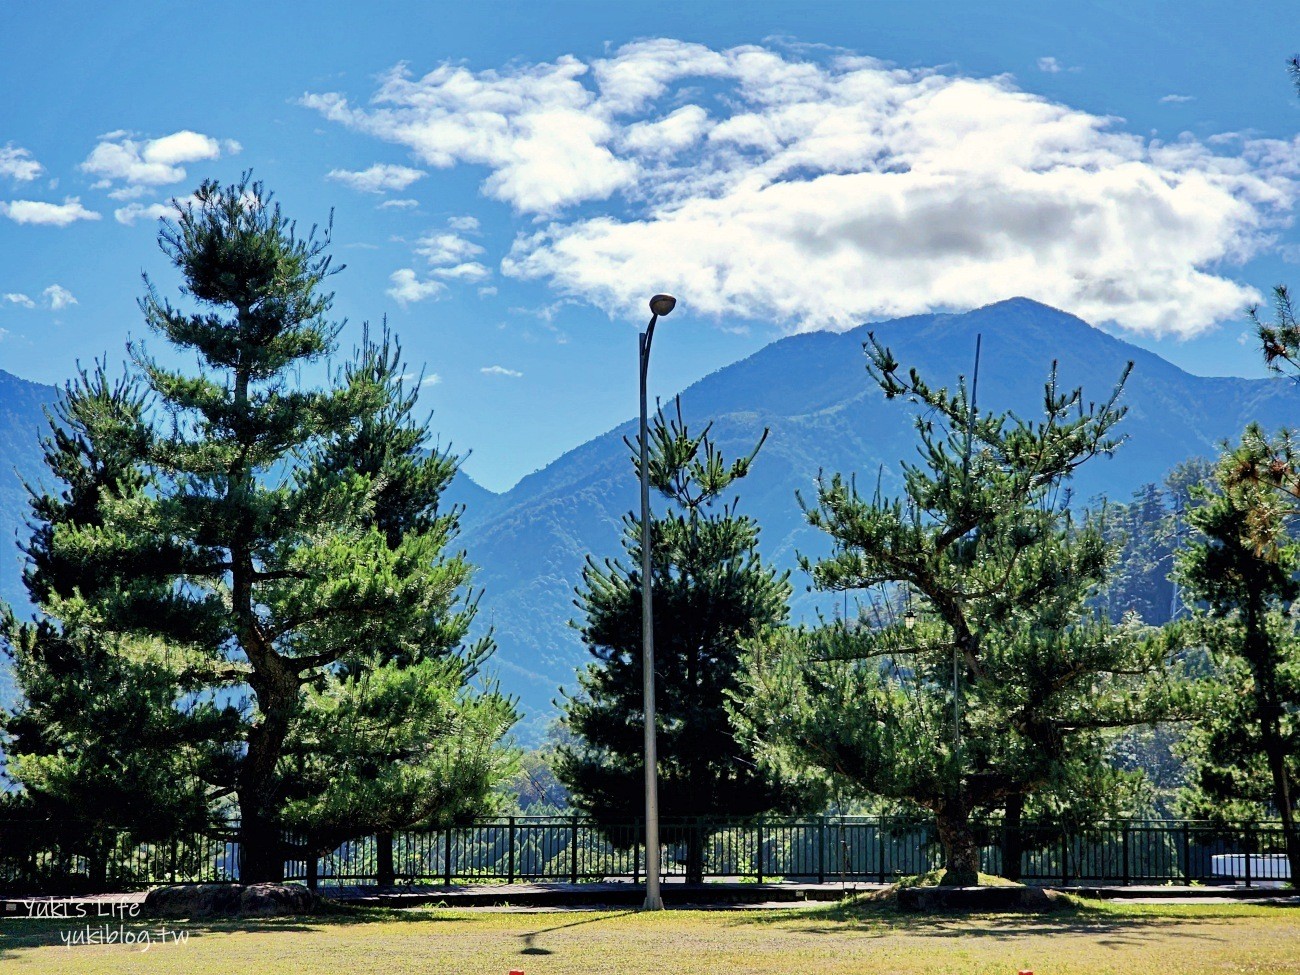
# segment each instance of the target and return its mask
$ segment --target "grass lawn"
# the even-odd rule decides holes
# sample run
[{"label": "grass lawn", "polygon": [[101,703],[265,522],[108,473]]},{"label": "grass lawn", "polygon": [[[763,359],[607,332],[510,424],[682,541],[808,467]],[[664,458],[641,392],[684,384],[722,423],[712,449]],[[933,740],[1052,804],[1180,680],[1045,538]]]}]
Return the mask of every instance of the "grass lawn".
[{"label": "grass lawn", "polygon": [[[160,922],[190,932],[187,943],[154,944],[146,951],[118,944],[64,947],[59,933],[85,928],[85,920],[0,920],[0,971],[7,975],[94,975],[98,973],[172,973],[194,975],[241,973],[332,973],[504,975],[513,968],[531,975],[598,973],[697,975],[800,975],[804,973],[1000,973],[1096,973],[1102,975],[1235,972],[1300,974],[1300,909],[1241,905],[1102,905],[1044,916],[907,917],[885,908],[822,906],[793,910],[517,913],[416,910],[397,912],[367,910],[311,919],[209,923]],[[119,924],[109,918],[89,918],[93,926]],[[132,920],[127,929],[157,928]]]}]

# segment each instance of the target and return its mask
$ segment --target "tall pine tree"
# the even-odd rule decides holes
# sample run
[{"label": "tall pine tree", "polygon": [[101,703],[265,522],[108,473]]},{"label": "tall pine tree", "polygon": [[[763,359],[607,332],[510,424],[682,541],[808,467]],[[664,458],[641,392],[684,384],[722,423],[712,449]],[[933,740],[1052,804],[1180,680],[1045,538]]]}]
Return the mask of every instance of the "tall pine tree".
[{"label": "tall pine tree", "polygon": [[818,588],[840,590],[896,586],[911,594],[914,627],[902,613],[878,626],[831,626],[770,632],[751,642],[738,717],[764,743],[767,762],[793,770],[819,769],[853,790],[917,804],[934,812],[949,883],[975,884],[979,860],[972,816],[1054,786],[1063,786],[1072,769],[1093,765],[1098,730],[1147,718],[1145,678],[1160,671],[1164,650],[1126,627],[1115,629],[1085,604],[1103,580],[1111,553],[1094,523],[1079,524],[1053,500],[1064,479],[1081,464],[1118,446],[1111,433],[1123,414],[1114,396],[1102,405],[1084,407],[1079,393],[1058,393],[1054,375],[1045,388],[1043,421],[1033,422],[975,410],[963,381],[955,393],[930,387],[915,372],[901,377],[898,362],[872,338],[867,347],[871,373],[888,398],[906,396],[919,404],[920,464],[904,464],[905,498],[865,497],[838,475],[823,481],[808,521],[831,536],[835,553],[809,567]]},{"label": "tall pine tree", "polygon": [[[651,429],[649,477],[668,510],[651,522],[660,811],[665,818],[748,816],[796,803],[796,795],[758,769],[749,745],[735,734],[727,714],[728,697],[736,689],[741,640],[787,619],[787,577],[764,565],[758,551],[759,525],[722,498],[750,468],[767,432],[747,457],[727,463],[710,438],[710,425],[692,434],[678,407],[672,419],[659,412]],[[628,823],[643,815],[643,719],[641,621],[641,522],[629,514],[624,524],[624,547],[630,563],[588,561],[576,603],[582,613],[581,634],[594,660],[579,677],[579,691],[564,702],[566,721],[576,740],[560,749],[556,770],[574,805],[604,824]],[[703,876],[702,835],[697,828],[687,833],[687,878],[697,883]],[[630,442],[634,466],[640,464],[637,450]]]},{"label": "tall pine tree", "polygon": [[[207,181],[160,234],[161,246],[181,275],[192,310],[173,306],[150,284],[141,306],[150,329],[178,350],[195,354],[199,369],[186,374],[132,347],[151,412],[112,441],[149,490],[99,493],[95,524],[53,530],[53,551],[70,566],[110,565],[113,580],[101,593],[78,590],[58,606],[61,619],[90,619],[101,636],[153,642],[188,656],[198,698],[237,701],[237,720],[211,748],[228,758],[214,787],[227,792],[239,816],[243,880],[273,880],[282,876],[285,825],[307,826],[324,836],[352,816],[357,831],[425,822],[435,813],[417,793],[437,780],[467,790],[445,799],[463,809],[500,764],[477,753],[493,749],[514,714],[496,695],[484,702],[467,682],[488,648],[459,646],[474,609],[462,589],[470,571],[461,556],[447,553],[456,519],[437,507],[450,458],[421,455],[422,438],[408,420],[413,400],[397,402],[385,354],[368,345],[359,364],[318,387],[300,388],[297,378],[333,353],[340,325],[330,321],[328,236],[300,235],[261,186],[247,178],[230,187]],[[316,796],[304,796],[298,775],[320,784],[332,762],[339,778]],[[472,726],[480,732],[474,748],[460,753],[449,743]]]},{"label": "tall pine tree", "polygon": [[[153,484],[138,465],[139,449],[148,440],[145,396],[130,379],[111,381],[100,364],[69,382],[50,416],[51,433],[44,441],[44,459],[55,489],[30,486],[33,536],[24,549],[28,562],[23,579],[41,616],[25,622],[6,609],[0,627],[11,652],[21,700],[3,722],[10,775],[25,787],[20,800],[30,811],[49,820],[55,835],[42,838],[87,856],[92,883],[102,884],[109,854],[123,825],[131,842],[166,838],[182,829],[203,829],[224,794],[218,783],[229,762],[220,744],[237,725],[237,714],[202,695],[204,667],[200,657],[167,639],[141,638],[104,628],[99,603],[127,605],[141,598],[140,587],[122,584],[122,567],[109,551],[69,553],[69,539],[105,531],[104,506],[109,503],[138,503]],[[166,596],[160,583],[142,593],[155,606]]]},{"label": "tall pine tree", "polygon": [[1256,819],[1277,814],[1282,820],[1292,878],[1300,877],[1300,840],[1295,821],[1300,802],[1300,633],[1295,619],[1300,597],[1300,548],[1288,531],[1294,508],[1285,495],[1300,496],[1297,456],[1288,436],[1270,443],[1258,427],[1250,427],[1239,445],[1220,460],[1216,491],[1201,491],[1202,503],[1188,513],[1198,539],[1178,555],[1178,570],[1190,593],[1205,606],[1197,615],[1200,633],[1217,666],[1217,675],[1206,687],[1203,711],[1184,748],[1193,768],[1191,784],[1184,797],[1184,808],[1193,813],[1214,818]]},{"label": "tall pine tree", "polygon": [[[436,608],[422,629],[393,633],[394,642],[373,645],[347,657],[304,689],[303,708],[290,733],[283,765],[286,799],[285,822],[306,839],[309,856],[325,852],[346,838],[377,833],[380,882],[392,882],[392,831],[417,825],[438,827],[491,809],[495,786],[512,774],[513,754],[499,743],[516,719],[513,703],[492,684],[481,680],[480,667],[494,649],[490,636],[466,644],[478,601],[465,595],[473,572],[462,551],[440,559],[426,579]],[[460,509],[446,506],[442,496],[458,469],[458,458],[431,443],[427,425],[417,416],[418,390],[395,338],[385,328],[376,341],[367,334],[355,361],[345,366],[339,382],[346,387],[360,378],[384,390],[381,408],[361,416],[352,427],[323,447],[312,470],[317,478],[362,475],[371,480],[372,496],[365,520],[394,552],[415,532],[428,537],[440,553],[458,536]]]}]

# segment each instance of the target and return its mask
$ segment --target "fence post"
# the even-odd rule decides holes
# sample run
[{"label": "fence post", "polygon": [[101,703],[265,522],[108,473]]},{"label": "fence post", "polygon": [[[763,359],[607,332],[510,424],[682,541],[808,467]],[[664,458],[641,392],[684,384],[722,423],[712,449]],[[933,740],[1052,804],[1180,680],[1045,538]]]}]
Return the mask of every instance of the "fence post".
[{"label": "fence post", "polygon": [[763,822],[760,817],[757,826],[756,861],[756,875],[757,883],[763,884]]},{"label": "fence post", "polygon": [[449,824],[445,829],[444,846],[444,880],[446,886],[450,886],[452,882],[453,869],[452,864],[452,828]]},{"label": "fence post", "polygon": [[1122,843],[1122,883],[1126,886],[1130,884],[1129,845],[1129,828],[1126,821],[1121,827]]},{"label": "fence post", "polygon": [[571,854],[570,873],[570,882],[576,885],[578,877],[578,821],[576,816],[572,818],[570,841]]},{"label": "fence post", "polygon": [[1185,885],[1190,885],[1191,879],[1190,846],[1189,828],[1188,823],[1184,820],[1182,824],[1182,840],[1183,880]]},{"label": "fence post", "polygon": [[825,883],[825,851],[826,829],[826,818],[824,814],[819,818],[818,833],[818,883],[821,884]]},{"label": "fence post", "polygon": [[376,878],[377,885],[383,887],[391,887],[395,885],[396,879],[393,851],[394,834],[389,832],[379,832],[375,836]]},{"label": "fence post", "polygon": [[1252,841],[1251,829],[1248,825],[1245,831],[1244,875],[1246,888],[1252,887],[1251,853],[1254,845]]},{"label": "fence post", "polygon": [[510,815],[508,825],[507,877],[508,883],[513,883],[515,876],[515,839],[516,821],[515,816]]},{"label": "fence post", "polygon": [[316,891],[318,887],[319,878],[318,861],[314,853],[308,852],[306,856],[305,866],[306,870],[306,882],[309,890]]},{"label": "fence post", "polygon": [[1063,831],[1061,837],[1061,858],[1062,886],[1069,886],[1069,832]]},{"label": "fence post", "polygon": [[640,874],[639,875],[641,840],[642,832],[639,820],[634,819],[633,824],[633,884],[639,884]]},{"label": "fence post", "polygon": [[886,857],[885,824],[886,820],[882,817],[877,818],[878,863],[879,871],[879,882],[883,885],[886,881]]}]

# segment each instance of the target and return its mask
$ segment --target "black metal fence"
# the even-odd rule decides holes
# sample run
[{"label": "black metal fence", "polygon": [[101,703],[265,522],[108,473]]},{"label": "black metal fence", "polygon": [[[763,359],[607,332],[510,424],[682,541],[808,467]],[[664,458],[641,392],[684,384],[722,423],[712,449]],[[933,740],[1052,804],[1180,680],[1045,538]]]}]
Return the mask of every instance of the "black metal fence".
[{"label": "black metal fence", "polygon": [[[285,859],[285,878],[315,885],[434,884],[540,881],[579,883],[606,880],[643,880],[645,863],[642,829],[638,823],[604,828],[580,819],[514,817],[438,831],[397,833],[380,839],[370,835],[345,843],[313,862]],[[684,878],[693,855],[702,877],[762,882],[885,882],[939,868],[942,854],[932,826],[913,821],[850,817],[826,818],[738,822],[676,821],[661,824],[664,874]],[[1281,825],[1268,824],[1234,828],[1187,821],[1123,821],[1072,831],[1049,825],[1029,825],[1020,829],[1020,878],[1030,883],[1073,884],[1256,883],[1289,878]],[[124,832],[88,841],[45,821],[0,822],[0,890],[33,889],[118,888],[158,884],[239,880],[238,845],[232,830],[138,843]],[[982,870],[1001,875],[1005,835],[1001,825],[980,826]],[[380,856],[383,842],[391,844],[391,856]]]}]

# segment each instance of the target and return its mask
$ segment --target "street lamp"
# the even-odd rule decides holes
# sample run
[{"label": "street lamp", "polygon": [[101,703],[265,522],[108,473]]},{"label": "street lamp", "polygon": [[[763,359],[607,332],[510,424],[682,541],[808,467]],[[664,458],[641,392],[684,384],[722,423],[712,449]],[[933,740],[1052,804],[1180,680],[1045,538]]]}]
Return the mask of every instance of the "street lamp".
[{"label": "street lamp", "polygon": [[646,867],[647,891],[643,908],[649,910],[662,910],[664,906],[660,892],[660,855],[657,784],[657,750],[655,726],[655,706],[650,512],[649,507],[647,389],[648,364],[655,325],[659,317],[668,315],[675,307],[676,299],[668,294],[656,294],[649,301],[652,317],[645,332],[639,335],[640,429],[639,443],[640,467],[642,578],[642,626],[646,835]]}]

